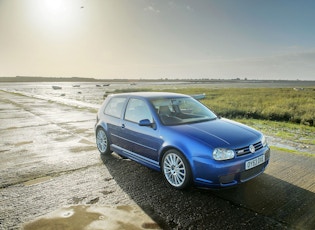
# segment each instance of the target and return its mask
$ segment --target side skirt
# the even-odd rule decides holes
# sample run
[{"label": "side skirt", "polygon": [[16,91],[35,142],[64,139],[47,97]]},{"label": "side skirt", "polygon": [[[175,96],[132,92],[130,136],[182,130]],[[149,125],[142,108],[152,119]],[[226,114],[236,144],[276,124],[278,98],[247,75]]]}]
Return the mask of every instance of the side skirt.
[{"label": "side skirt", "polygon": [[118,154],[128,158],[134,161],[152,169],[158,171],[162,170],[160,168],[159,162],[153,160],[142,156],[138,154],[122,148],[114,144],[111,144],[110,146],[111,150],[117,153]]}]

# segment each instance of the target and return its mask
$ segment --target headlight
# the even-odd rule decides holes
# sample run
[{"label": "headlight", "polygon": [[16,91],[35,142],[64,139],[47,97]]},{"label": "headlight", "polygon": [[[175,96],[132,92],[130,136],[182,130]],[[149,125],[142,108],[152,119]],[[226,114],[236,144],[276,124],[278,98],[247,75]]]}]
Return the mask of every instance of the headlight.
[{"label": "headlight", "polygon": [[219,161],[224,160],[226,160],[234,158],[235,154],[233,150],[221,148],[216,148],[213,152],[213,157],[214,159]]},{"label": "headlight", "polygon": [[261,144],[262,142],[263,147],[267,146],[267,141],[264,135],[263,136],[261,140]]}]

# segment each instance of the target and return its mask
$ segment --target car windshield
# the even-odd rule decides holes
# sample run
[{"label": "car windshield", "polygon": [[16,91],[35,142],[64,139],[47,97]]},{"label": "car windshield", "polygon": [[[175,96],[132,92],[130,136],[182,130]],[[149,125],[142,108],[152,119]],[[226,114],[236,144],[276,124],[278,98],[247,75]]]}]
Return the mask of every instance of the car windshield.
[{"label": "car windshield", "polygon": [[194,99],[189,97],[184,97],[182,98],[163,98],[155,99],[151,100],[151,102],[155,108],[163,124],[168,125],[176,125],[190,123],[202,122],[212,120],[217,118],[215,114],[201,103]]}]

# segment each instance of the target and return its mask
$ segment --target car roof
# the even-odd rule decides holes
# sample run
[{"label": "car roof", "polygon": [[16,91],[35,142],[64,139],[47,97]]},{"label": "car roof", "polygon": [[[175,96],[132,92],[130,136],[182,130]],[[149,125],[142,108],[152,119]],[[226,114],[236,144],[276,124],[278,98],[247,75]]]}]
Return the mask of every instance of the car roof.
[{"label": "car roof", "polygon": [[128,93],[121,93],[109,95],[115,97],[124,96],[128,96],[126,97],[133,96],[145,98],[151,99],[158,98],[167,98],[184,97],[190,97],[190,96],[183,94],[167,92],[132,92]]}]

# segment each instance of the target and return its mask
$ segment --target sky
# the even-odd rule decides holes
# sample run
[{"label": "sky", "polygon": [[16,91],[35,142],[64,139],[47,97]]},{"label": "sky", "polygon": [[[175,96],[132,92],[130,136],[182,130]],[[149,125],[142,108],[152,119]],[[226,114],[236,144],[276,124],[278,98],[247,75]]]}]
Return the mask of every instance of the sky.
[{"label": "sky", "polygon": [[0,0],[0,77],[31,76],[54,77],[89,77],[101,79],[198,79],[202,78],[217,79],[252,79],[315,80],[315,0],[144,0]]}]

